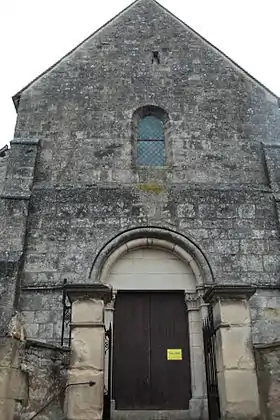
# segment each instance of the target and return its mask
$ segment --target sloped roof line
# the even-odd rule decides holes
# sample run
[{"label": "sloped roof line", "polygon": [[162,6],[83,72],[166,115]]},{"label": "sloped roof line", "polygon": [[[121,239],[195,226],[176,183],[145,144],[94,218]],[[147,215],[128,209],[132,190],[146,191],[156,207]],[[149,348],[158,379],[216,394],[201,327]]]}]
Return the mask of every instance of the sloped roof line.
[{"label": "sloped roof line", "polygon": [[[91,38],[93,37],[103,29],[127,11],[138,3],[147,0],[135,0],[135,1],[122,10],[115,16],[108,21],[72,49],[61,58],[34,79],[12,97],[16,110],[18,109],[21,94],[27,89],[34,83],[58,65],[62,61],[69,56],[76,50]],[[156,0],[150,0],[179,22],[199,38],[216,51],[220,54],[234,66],[251,80],[262,88],[268,93],[276,98],[280,108],[280,98],[266,86],[258,80],[217,47],[188,25],[162,5]]]},{"label": "sloped roof line", "polygon": [[108,21],[104,23],[104,24],[74,47],[57,61],[36,77],[12,97],[16,110],[18,109],[19,102],[21,93],[22,93],[38,80],[54,68],[61,62],[75,51],[91,38],[94,36],[108,25],[132,7],[137,3],[143,0],[135,0],[135,1],[122,10],[116,15]]}]

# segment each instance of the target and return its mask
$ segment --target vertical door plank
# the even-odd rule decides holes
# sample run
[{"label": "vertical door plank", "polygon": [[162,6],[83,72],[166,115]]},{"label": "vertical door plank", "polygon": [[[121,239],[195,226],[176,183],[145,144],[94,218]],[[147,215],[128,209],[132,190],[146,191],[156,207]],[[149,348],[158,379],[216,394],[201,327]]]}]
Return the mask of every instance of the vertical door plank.
[{"label": "vertical door plank", "polygon": [[[191,395],[191,381],[189,352],[188,319],[184,299],[184,293],[166,293],[155,293],[150,295],[151,335],[151,408],[155,409],[176,410],[183,410],[189,408],[189,402]],[[167,349],[182,349],[183,360],[167,360]]]},{"label": "vertical door plank", "polygon": [[145,293],[131,293],[121,292],[117,294],[114,318],[113,377],[113,388],[114,398],[116,402],[116,409],[142,409],[149,407],[150,395],[149,370],[149,350],[150,346],[149,339],[149,295]]}]

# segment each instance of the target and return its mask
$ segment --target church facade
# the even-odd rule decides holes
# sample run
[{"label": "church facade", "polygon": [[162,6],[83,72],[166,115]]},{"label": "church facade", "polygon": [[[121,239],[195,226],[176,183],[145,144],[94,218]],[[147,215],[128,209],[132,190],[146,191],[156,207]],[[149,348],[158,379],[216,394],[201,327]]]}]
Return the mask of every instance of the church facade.
[{"label": "church facade", "polygon": [[[97,418],[128,419],[214,419],[211,409],[211,380],[203,325],[213,318],[213,350],[218,406],[220,419],[279,419],[280,336],[279,227],[280,195],[280,111],[278,98],[208,42],[154,0],[138,0],[13,97],[18,114],[15,133],[9,149],[0,151],[1,196],[0,289],[0,404],[3,419],[82,420]],[[107,390],[109,409],[104,415],[103,387]]]}]

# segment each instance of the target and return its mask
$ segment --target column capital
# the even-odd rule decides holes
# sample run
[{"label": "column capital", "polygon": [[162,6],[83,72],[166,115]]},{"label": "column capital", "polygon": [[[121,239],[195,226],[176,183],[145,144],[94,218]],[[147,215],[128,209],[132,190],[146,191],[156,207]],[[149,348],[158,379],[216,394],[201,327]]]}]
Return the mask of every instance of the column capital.
[{"label": "column capital", "polygon": [[245,285],[214,285],[205,292],[203,298],[206,303],[214,303],[221,300],[249,300],[253,295],[256,291],[256,287],[249,286]]},{"label": "column capital", "polygon": [[111,301],[112,297],[112,288],[104,284],[100,283],[93,284],[73,284],[65,286],[65,290],[70,301],[72,303],[78,300],[93,299],[103,300],[105,304],[106,303]]},{"label": "column capital", "polygon": [[188,291],[190,292],[185,292],[185,301],[187,306],[187,310],[190,311],[200,310],[199,300],[196,291]]},{"label": "column capital", "polygon": [[117,295],[117,290],[112,290],[112,293],[111,300],[108,301],[106,305],[105,309],[109,311],[114,311],[115,309],[115,303]]}]

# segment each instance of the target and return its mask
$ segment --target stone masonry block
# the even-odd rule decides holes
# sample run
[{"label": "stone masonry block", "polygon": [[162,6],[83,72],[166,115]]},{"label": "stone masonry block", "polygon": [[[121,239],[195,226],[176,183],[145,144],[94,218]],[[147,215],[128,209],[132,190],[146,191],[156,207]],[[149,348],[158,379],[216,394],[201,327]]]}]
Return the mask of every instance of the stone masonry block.
[{"label": "stone masonry block", "polygon": [[255,368],[255,364],[252,350],[251,337],[251,326],[243,326],[241,327],[221,328],[220,335],[221,333],[221,343],[223,351],[223,360],[222,358],[223,365],[223,369],[239,369],[252,370]]},{"label": "stone masonry block", "polygon": [[14,416],[15,402],[13,399],[8,399],[0,398],[0,406],[1,420],[14,420]]},{"label": "stone masonry block", "polygon": [[[238,419],[243,420],[255,420],[260,419],[259,414],[260,414],[257,385],[254,372],[246,371],[227,371],[226,374],[223,372],[218,373],[219,393],[222,419],[227,420],[234,420]],[[253,380],[251,388],[251,380]]]},{"label": "stone masonry block", "polygon": [[250,325],[251,321],[250,315],[250,311],[248,303],[246,300],[231,300],[233,301],[220,302],[219,305],[220,320],[223,324],[238,325]]},{"label": "stone masonry block", "polygon": [[[66,392],[66,414],[68,420],[102,420],[104,383],[104,376],[102,372],[97,373],[90,369],[70,369],[68,379],[68,384],[74,384],[69,386]],[[75,387],[75,383],[87,382],[90,381],[94,381],[95,385],[91,387],[87,384],[77,385]]]},{"label": "stone masonry block", "polygon": [[39,324],[31,323],[33,324],[26,324],[26,334],[28,338],[37,338],[39,333]]},{"label": "stone masonry block", "polygon": [[8,398],[14,399],[20,401],[27,401],[28,396],[27,379],[26,375],[19,369],[11,369],[10,376],[10,380],[7,395]]},{"label": "stone masonry block", "polygon": [[245,370],[224,370],[224,376],[226,396],[226,401],[229,403],[247,403],[255,408],[257,414],[259,409],[258,404],[258,393],[257,380],[255,371]]},{"label": "stone masonry block", "polygon": [[42,340],[48,341],[48,340],[53,338],[54,332],[54,325],[51,323],[47,323],[49,324],[39,324],[39,328],[38,333],[39,338]]},{"label": "stone masonry block", "polygon": [[105,333],[104,328],[88,327],[90,328],[82,327],[74,327],[72,331],[71,342],[72,353],[71,360],[71,365],[76,368],[79,367],[90,367],[98,371],[104,369],[104,349]]},{"label": "stone masonry block", "polygon": [[27,392],[26,379],[24,374],[19,369],[11,368],[0,368],[0,398],[5,398],[19,400],[25,400],[27,396]]},{"label": "stone masonry block", "polygon": [[48,311],[42,310],[40,311],[36,311],[34,314],[34,322],[40,324],[44,324],[49,323],[53,320],[53,316],[52,311]]},{"label": "stone masonry block", "polygon": [[254,204],[246,203],[247,204],[243,204],[239,205],[238,210],[238,214],[240,218],[251,219],[255,217],[255,206]]},{"label": "stone masonry block", "polygon": [[14,343],[12,339],[2,338],[0,341],[0,367],[7,367],[11,365],[14,361],[14,359],[16,355]]},{"label": "stone masonry block", "polygon": [[7,398],[7,394],[8,390],[10,375],[10,368],[1,368],[0,371],[0,398]]},{"label": "stone masonry block", "polygon": [[102,300],[86,299],[88,300],[80,300],[73,302],[72,307],[72,322],[81,322],[100,323],[104,323],[104,304]]}]

